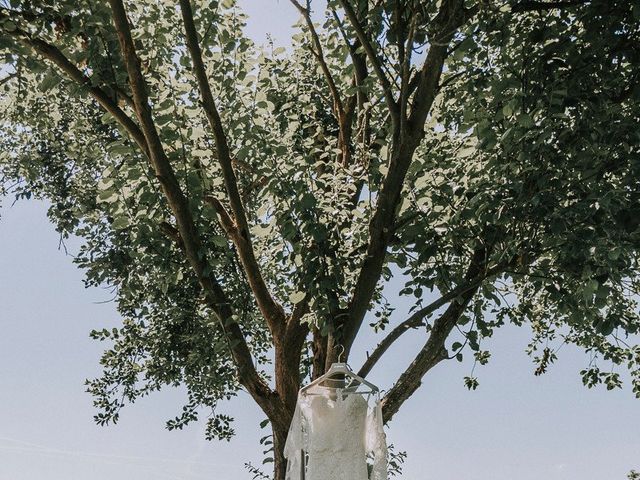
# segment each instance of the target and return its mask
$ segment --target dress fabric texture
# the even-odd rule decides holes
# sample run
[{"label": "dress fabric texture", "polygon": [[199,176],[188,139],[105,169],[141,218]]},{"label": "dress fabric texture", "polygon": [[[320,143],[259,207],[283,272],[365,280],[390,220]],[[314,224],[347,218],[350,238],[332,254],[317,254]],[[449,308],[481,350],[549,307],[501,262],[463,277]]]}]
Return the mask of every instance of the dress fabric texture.
[{"label": "dress fabric texture", "polygon": [[[286,480],[387,480],[387,449],[379,400],[371,409],[365,398],[360,394],[343,395],[342,390],[323,387],[313,387],[309,390],[299,394],[295,412],[285,447],[285,455],[288,461]],[[370,473],[367,464],[367,457],[373,463]],[[306,469],[304,467],[302,450],[306,453]]]}]

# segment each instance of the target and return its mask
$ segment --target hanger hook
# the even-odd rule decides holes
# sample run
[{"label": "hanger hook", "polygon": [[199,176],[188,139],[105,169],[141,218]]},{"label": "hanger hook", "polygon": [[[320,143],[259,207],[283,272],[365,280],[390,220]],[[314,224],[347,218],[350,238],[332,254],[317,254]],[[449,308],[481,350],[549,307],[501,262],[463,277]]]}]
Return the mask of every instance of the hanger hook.
[{"label": "hanger hook", "polygon": [[341,359],[345,352],[345,348],[344,345],[340,344],[339,343],[338,347],[341,348],[341,352],[338,355],[337,360],[338,358],[338,363],[342,363],[341,360]]}]

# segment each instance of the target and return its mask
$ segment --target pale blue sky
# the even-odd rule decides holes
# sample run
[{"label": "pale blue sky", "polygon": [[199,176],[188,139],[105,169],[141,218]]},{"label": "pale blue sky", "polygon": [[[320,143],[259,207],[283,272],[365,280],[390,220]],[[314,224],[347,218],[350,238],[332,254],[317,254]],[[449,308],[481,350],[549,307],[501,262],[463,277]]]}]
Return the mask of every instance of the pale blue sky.
[{"label": "pale blue sky", "polygon": [[[0,480],[62,480],[251,479],[242,464],[248,460],[258,465],[262,457],[258,424],[264,418],[246,395],[242,395],[225,409],[236,417],[237,436],[231,443],[205,442],[202,423],[174,433],[164,430],[164,422],[177,413],[186,395],[180,390],[159,392],[125,409],[118,426],[98,427],[92,422],[93,409],[90,396],[84,392],[83,379],[98,375],[101,345],[88,337],[90,329],[117,326],[120,321],[113,303],[98,303],[110,298],[109,291],[83,288],[82,273],[58,247],[58,236],[47,220],[45,204],[25,201],[13,206],[6,198],[0,211]],[[396,417],[388,429],[388,439],[409,454],[403,478],[414,480],[624,480],[630,468],[640,468],[640,403],[628,389],[611,392],[583,388],[578,373],[585,365],[585,356],[569,346],[561,350],[559,362],[544,377],[533,377],[533,365],[523,351],[528,341],[527,328],[506,327],[489,344],[493,354],[490,364],[477,370],[481,385],[475,393],[465,390],[461,379],[470,372],[470,364],[453,362],[440,365],[426,378],[423,386]],[[296,16],[288,1],[243,1],[252,18],[248,31],[260,41],[268,31],[283,43]],[[387,362],[371,374],[371,380],[387,389],[422,341],[417,334],[394,347]],[[369,333],[361,338],[350,363],[359,367],[365,347],[376,341]],[[77,249],[77,240],[67,242],[71,253]],[[409,307],[398,299],[399,314]]]}]

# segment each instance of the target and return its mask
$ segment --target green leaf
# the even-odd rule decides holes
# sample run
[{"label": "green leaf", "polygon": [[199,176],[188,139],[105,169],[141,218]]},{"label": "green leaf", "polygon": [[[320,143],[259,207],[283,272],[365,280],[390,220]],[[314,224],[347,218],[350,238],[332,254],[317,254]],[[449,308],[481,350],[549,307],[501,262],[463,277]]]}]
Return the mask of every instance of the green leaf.
[{"label": "green leaf", "polygon": [[113,229],[119,230],[127,228],[130,224],[129,219],[127,216],[122,215],[114,218],[112,225]]},{"label": "green leaf", "polygon": [[226,237],[219,235],[214,235],[212,238],[213,243],[217,246],[222,247],[228,247],[228,241]]},{"label": "green leaf", "polygon": [[295,292],[289,295],[289,299],[292,304],[296,304],[301,302],[306,297],[306,293],[304,292]]},{"label": "green leaf", "polygon": [[530,115],[526,113],[521,113],[523,114],[518,115],[517,120],[518,124],[524,128],[530,128],[534,125],[533,120]]},{"label": "green leaf", "polygon": [[58,85],[61,81],[60,76],[56,73],[52,72],[48,72],[44,77],[40,83],[38,87],[41,92],[45,93],[54,87]]}]

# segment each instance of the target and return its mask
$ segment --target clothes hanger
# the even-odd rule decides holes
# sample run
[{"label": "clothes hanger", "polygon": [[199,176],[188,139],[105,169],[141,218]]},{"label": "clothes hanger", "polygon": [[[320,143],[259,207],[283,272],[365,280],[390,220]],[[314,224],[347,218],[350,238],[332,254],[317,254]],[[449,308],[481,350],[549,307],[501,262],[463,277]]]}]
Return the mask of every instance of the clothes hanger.
[{"label": "clothes hanger", "polygon": [[[311,388],[331,379],[336,376],[339,375],[350,378],[350,382],[344,388],[340,389],[347,392],[345,393],[379,393],[379,388],[375,385],[369,382],[352,371],[348,364],[340,361],[341,357],[344,352],[344,347],[342,347],[343,351],[338,357],[338,361],[332,364],[327,372],[312,382],[301,389],[300,392],[304,393]],[[349,389],[353,389],[352,384],[356,382],[361,385],[364,385],[369,388],[372,392],[357,392],[354,390],[349,392]]]}]

